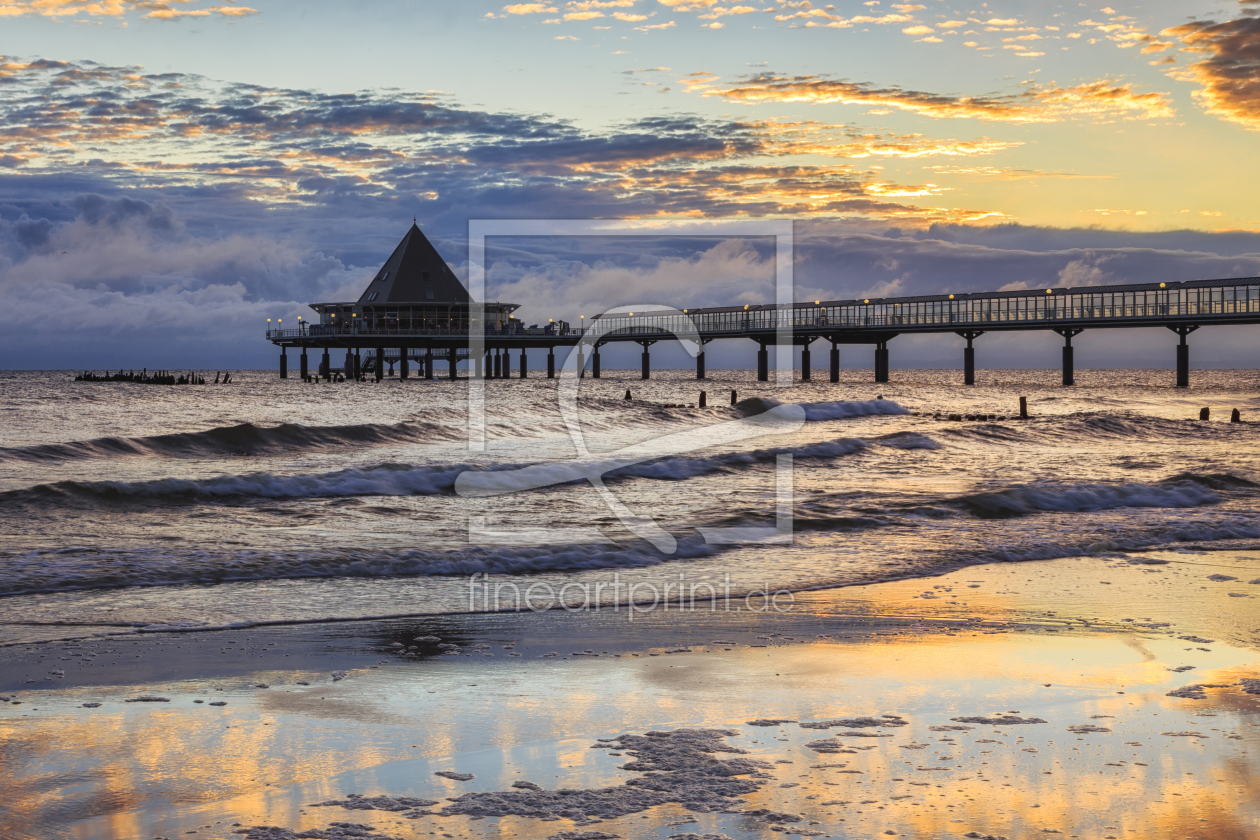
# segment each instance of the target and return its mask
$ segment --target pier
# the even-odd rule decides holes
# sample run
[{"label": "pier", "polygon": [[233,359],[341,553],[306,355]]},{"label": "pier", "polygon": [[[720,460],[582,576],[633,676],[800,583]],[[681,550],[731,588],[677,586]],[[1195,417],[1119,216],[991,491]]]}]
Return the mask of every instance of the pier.
[{"label": "pier", "polygon": [[[673,335],[695,331],[701,344],[696,360],[696,379],[706,379],[704,346],[717,339],[755,342],[758,380],[769,379],[769,349],[785,335],[802,350],[801,379],[810,380],[811,346],[820,341],[830,343],[830,381],[839,382],[841,346],[861,344],[873,349],[874,382],[889,381],[889,343],[900,335],[919,333],[954,334],[963,340],[964,383],[975,384],[974,342],[990,332],[1049,330],[1062,336],[1062,383],[1074,385],[1074,340],[1090,329],[1163,328],[1176,335],[1176,386],[1190,386],[1190,335],[1203,326],[1260,324],[1260,277],[1248,278],[842,300],[687,309],[668,313],[649,312],[594,316],[580,329],[558,320],[528,326],[516,316],[517,304],[490,302],[478,305],[415,224],[356,303],[311,303],[319,321],[301,320],[295,328],[269,324],[266,338],[280,348],[280,377],[288,377],[288,350],[298,351],[300,377],[332,379],[333,353],[343,354],[346,379],[383,378],[387,369],[406,380],[413,362],[422,378],[455,377],[458,363],[466,360],[474,377],[492,379],[530,376],[530,354],[546,353],[545,376],[556,377],[555,350],[585,341],[593,350],[578,368],[600,378],[600,348],[612,342],[634,342],[641,346],[641,378],[651,378],[650,346]],[[311,369],[309,352],[319,353],[317,368]],[[474,336],[483,350],[470,356]]]}]

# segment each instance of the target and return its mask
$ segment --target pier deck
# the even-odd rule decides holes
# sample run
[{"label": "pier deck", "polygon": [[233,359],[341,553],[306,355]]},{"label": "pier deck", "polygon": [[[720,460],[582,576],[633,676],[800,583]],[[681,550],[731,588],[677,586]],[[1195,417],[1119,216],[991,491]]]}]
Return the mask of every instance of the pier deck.
[{"label": "pier deck", "polygon": [[[989,331],[1053,330],[1063,336],[1063,384],[1073,385],[1073,338],[1088,329],[1164,327],[1178,334],[1177,385],[1189,385],[1189,334],[1204,326],[1260,323],[1260,278],[1251,278],[1010,291],[910,297],[806,302],[784,307],[768,304],[604,315],[593,317],[585,328],[571,328],[562,323],[528,329],[520,320],[481,330],[433,327],[431,319],[414,324],[379,308],[348,304],[319,304],[320,312],[337,311],[342,317],[325,317],[324,324],[305,323],[298,329],[268,329],[266,338],[282,348],[281,375],[287,375],[286,349],[302,351],[302,376],[307,376],[306,353],[310,348],[325,352],[319,375],[328,376],[329,351],[343,349],[356,376],[371,368],[380,379],[385,363],[399,364],[405,378],[409,360],[425,358],[424,375],[432,378],[434,358],[451,365],[451,376],[459,361],[470,360],[476,374],[498,379],[511,373],[507,352],[521,351],[521,375],[527,375],[526,349],[548,350],[548,376],[555,376],[554,349],[584,342],[591,347],[592,375],[599,377],[599,347],[612,342],[637,342],[643,346],[643,378],[650,377],[649,345],[676,335],[698,335],[702,348],[697,360],[697,379],[705,377],[703,345],[718,339],[743,339],[758,342],[758,379],[768,379],[767,348],[779,341],[781,331],[803,350],[802,377],[810,377],[810,345],[819,339],[831,342],[831,380],[838,381],[840,345],[875,345],[875,380],[888,381],[887,343],[902,333],[956,333],[967,341],[964,357],[965,382],[974,383],[974,340]],[[364,367],[359,353],[371,349],[373,361]],[[467,322],[475,326],[478,320],[471,314]]]}]

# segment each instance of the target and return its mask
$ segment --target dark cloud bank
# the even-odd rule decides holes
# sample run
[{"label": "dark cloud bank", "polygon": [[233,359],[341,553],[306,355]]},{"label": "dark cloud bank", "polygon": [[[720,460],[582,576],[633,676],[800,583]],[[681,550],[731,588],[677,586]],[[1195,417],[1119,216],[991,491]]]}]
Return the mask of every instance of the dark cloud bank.
[{"label": "dark cloud bank", "polygon": [[[0,337],[5,368],[70,368],[136,366],[271,367],[276,353],[261,337],[266,317],[296,318],[310,301],[355,298],[410,222],[406,214],[360,211],[351,218],[364,235],[346,234],[339,215],[320,206],[267,211],[227,194],[197,194],[111,188],[108,179],[0,177],[0,281],[10,324]],[[798,299],[913,294],[1260,275],[1260,234],[1152,233],[1000,227],[939,226],[923,230],[869,229],[869,223],[797,222],[795,273]],[[618,304],[659,302],[687,306],[771,300],[773,240],[645,236],[624,238],[490,240],[490,297],[523,303],[525,318],[570,317]],[[1120,335],[1092,332],[1078,342],[1081,365],[1159,366],[1173,355],[1171,333],[1143,330]],[[980,343],[980,363],[1052,367],[1059,339],[1052,335],[987,336]],[[1220,328],[1195,335],[1197,365],[1253,366],[1260,344],[1254,328]],[[961,357],[953,337],[902,338],[892,345],[899,366],[955,366]],[[437,245],[462,275],[466,276],[466,232],[457,221],[437,219],[428,227]],[[747,366],[753,346],[725,342],[710,349],[710,365]],[[657,347],[660,364],[684,364],[684,356]],[[846,364],[866,365],[866,350],[846,350]],[[552,198],[558,216],[568,209],[561,195]]]}]

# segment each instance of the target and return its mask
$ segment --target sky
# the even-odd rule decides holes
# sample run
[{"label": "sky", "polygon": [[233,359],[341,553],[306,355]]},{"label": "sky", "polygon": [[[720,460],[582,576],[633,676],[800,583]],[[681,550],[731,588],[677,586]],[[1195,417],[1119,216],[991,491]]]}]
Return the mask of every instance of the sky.
[{"label": "sky", "polygon": [[[643,238],[491,240],[486,265],[490,297],[521,304],[524,320],[570,319],[624,303],[654,302],[682,307],[772,301],[773,253],[766,241],[702,236],[705,221],[787,218],[795,222],[794,272],[799,300],[1260,276],[1260,1],[1161,0],[1139,3],[745,0],[573,0],[549,3],[425,2],[418,0],[0,0],[0,290],[10,317],[0,336],[0,368],[271,367],[277,354],[261,337],[267,319],[308,314],[307,302],[355,299],[415,218],[460,276],[466,276],[469,219],[620,219],[645,226]],[[1171,333],[1143,330],[1077,340],[1081,366],[1164,366],[1174,357]],[[1194,360],[1204,366],[1252,367],[1260,353],[1260,329],[1200,330]],[[1053,367],[1058,338],[1015,334],[977,341],[978,364]],[[951,367],[961,363],[960,339],[903,339],[890,346],[894,366]],[[709,366],[750,365],[751,349],[713,346]],[[688,236],[665,235],[676,221],[693,225]]]}]

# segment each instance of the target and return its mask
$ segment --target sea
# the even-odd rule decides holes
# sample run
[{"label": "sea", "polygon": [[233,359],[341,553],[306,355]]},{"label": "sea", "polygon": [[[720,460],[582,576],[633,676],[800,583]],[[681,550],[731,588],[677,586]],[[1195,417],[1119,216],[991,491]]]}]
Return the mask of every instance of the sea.
[{"label": "sea", "polygon": [[[985,370],[967,387],[954,370],[893,370],[891,383],[873,383],[870,371],[845,370],[837,384],[816,370],[812,382],[762,383],[749,371],[664,371],[645,381],[634,371],[605,371],[601,379],[400,380],[311,383],[265,371],[233,371],[231,383],[180,386],[74,381],[74,371],[0,372],[0,645],[100,635],[512,609],[602,609],[631,622],[642,609],[789,609],[793,592],[937,575],[977,564],[1018,564],[1086,554],[1123,556],[1133,563],[1154,550],[1205,553],[1260,548],[1260,371],[1195,370],[1191,389],[1177,389],[1168,370],[1080,370],[1075,387],[1063,387],[1058,370]],[[1021,396],[1031,416],[1018,419]]]}]

